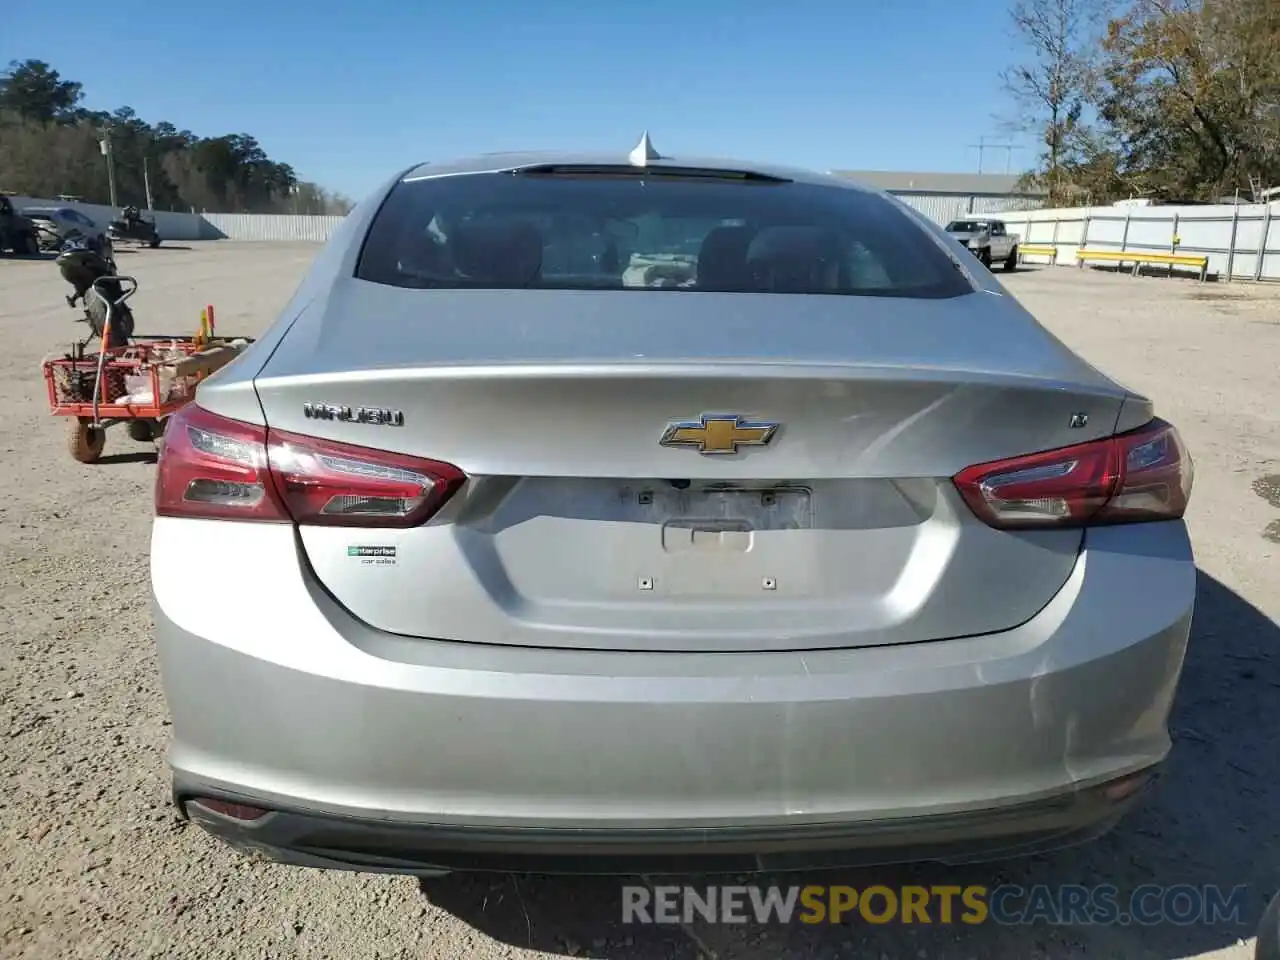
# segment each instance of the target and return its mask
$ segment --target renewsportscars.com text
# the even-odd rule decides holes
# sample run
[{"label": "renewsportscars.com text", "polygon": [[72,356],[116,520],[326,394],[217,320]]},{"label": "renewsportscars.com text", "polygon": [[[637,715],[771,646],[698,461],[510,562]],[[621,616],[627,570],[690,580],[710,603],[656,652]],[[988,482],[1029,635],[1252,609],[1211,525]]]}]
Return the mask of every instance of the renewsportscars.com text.
[{"label": "renewsportscars.com text", "polygon": [[623,886],[623,922],[640,924],[725,923],[790,924],[856,923],[1048,925],[1206,925],[1239,924],[1248,894],[1242,885],[1228,890],[1214,886],[1140,886],[1125,894],[1113,885],[959,886],[790,886],[714,886],[710,887],[669,886]]}]

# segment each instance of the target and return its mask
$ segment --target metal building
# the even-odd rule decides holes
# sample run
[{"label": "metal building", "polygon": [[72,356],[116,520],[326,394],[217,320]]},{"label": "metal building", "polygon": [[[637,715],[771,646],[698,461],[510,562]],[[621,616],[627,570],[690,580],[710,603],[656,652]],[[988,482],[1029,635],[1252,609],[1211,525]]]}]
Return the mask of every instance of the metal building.
[{"label": "metal building", "polygon": [[1044,207],[1045,194],[1040,190],[1020,188],[1018,184],[1019,176],[1010,174],[987,174],[833,170],[832,175],[848,178],[889,193],[941,224],[962,216],[975,213],[995,213]]}]

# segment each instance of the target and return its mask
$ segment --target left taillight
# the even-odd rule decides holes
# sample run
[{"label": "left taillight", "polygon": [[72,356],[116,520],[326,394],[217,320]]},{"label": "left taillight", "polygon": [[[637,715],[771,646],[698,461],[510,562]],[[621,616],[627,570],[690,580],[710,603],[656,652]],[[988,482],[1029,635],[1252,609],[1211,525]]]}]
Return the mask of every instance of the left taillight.
[{"label": "left taillight", "polygon": [[1156,418],[1140,429],[1097,441],[969,467],[952,480],[973,513],[989,525],[1001,529],[1025,529],[1051,527],[1076,527],[1175,519],[1184,515],[1193,483],[1193,463],[1175,427]]},{"label": "left taillight", "polygon": [[234,520],[332,526],[407,527],[419,525],[434,515],[465,481],[465,475],[451,464],[284,432],[219,416],[190,403],[169,420],[157,472],[154,507],[158,516]]},{"label": "left taillight", "polygon": [[182,408],[167,421],[156,475],[155,508],[158,516],[292,523],[270,475],[267,451],[267,428],[218,416],[191,403]]}]

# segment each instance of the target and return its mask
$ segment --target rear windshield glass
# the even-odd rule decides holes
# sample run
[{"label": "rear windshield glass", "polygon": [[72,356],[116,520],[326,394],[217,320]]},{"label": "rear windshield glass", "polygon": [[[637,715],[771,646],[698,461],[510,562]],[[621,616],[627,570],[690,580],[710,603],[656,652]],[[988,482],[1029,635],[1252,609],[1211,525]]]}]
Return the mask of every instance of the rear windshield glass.
[{"label": "rear windshield glass", "polygon": [[952,221],[946,228],[947,231],[956,232],[981,232],[991,225],[989,221]]},{"label": "rear windshield glass", "polygon": [[356,271],[358,277],[377,283],[414,288],[521,288],[703,291],[945,298],[972,292],[972,287],[941,248],[909,216],[879,196],[857,190],[787,182],[621,175],[512,174],[508,172],[426,178],[398,183],[374,219]]}]

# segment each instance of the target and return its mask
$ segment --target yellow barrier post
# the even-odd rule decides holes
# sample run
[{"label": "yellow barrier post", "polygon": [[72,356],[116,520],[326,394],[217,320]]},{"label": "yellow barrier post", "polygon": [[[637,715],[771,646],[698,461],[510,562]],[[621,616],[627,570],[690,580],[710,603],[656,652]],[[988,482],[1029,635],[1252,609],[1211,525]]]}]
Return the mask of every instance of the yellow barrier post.
[{"label": "yellow barrier post", "polygon": [[1082,248],[1077,251],[1077,264],[1080,268],[1087,262],[1115,262],[1119,267],[1129,262],[1133,263],[1132,276],[1137,277],[1142,264],[1160,264],[1169,266],[1171,276],[1174,266],[1186,266],[1198,269],[1200,282],[1204,282],[1207,277],[1208,256],[1196,254],[1146,253],[1127,251],[1091,250]]}]

